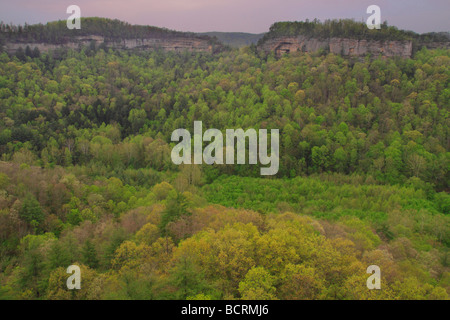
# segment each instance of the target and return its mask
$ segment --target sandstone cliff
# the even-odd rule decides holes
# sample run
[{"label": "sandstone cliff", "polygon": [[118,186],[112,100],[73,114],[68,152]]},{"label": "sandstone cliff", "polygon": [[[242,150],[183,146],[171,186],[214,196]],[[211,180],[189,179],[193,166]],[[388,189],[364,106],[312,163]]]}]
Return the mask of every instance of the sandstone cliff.
[{"label": "sandstone cliff", "polygon": [[265,41],[258,49],[267,52],[265,53],[274,52],[278,58],[284,53],[294,52],[298,51],[305,52],[315,52],[321,49],[328,51],[332,53],[347,56],[363,56],[369,54],[376,56],[380,55],[388,57],[396,56],[405,57],[411,57],[413,49],[413,45],[412,41],[388,41],[362,40],[343,38],[337,38],[321,39],[311,38],[302,35],[293,37],[278,37]]},{"label": "sandstone cliff", "polygon": [[47,43],[39,42],[8,42],[4,44],[5,51],[11,54],[15,53],[21,46],[24,50],[28,45],[32,50],[36,47],[42,52],[47,52],[52,50],[64,48],[77,49],[84,46],[88,46],[94,41],[97,47],[104,43],[108,48],[121,49],[132,49],[136,48],[143,49],[149,49],[153,50],[159,48],[165,51],[175,51],[179,52],[183,51],[196,52],[208,52],[212,53],[214,49],[207,39],[192,37],[151,38],[139,39],[127,39],[112,41],[108,41],[102,36],[93,35],[91,36],[86,36],[74,37],[73,41],[69,41],[62,44]]}]

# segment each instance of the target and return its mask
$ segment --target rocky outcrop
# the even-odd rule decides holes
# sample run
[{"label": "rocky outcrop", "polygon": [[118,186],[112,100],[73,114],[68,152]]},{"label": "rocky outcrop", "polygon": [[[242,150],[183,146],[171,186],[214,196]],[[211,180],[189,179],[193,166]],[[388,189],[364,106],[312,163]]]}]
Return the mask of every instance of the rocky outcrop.
[{"label": "rocky outcrop", "polygon": [[332,38],[329,43],[330,52],[337,54],[341,54],[345,56],[363,56],[370,54],[376,57],[380,55],[387,57],[392,57],[397,56],[405,58],[411,57],[412,53],[412,41],[385,41],[363,40],[350,39]]},{"label": "rocky outcrop", "polygon": [[280,57],[282,54],[287,53],[299,51],[304,52],[313,52],[317,51],[321,49],[325,49],[329,47],[329,42],[325,40],[314,39],[301,36],[297,37],[283,37],[271,39],[267,41],[261,46],[258,49],[265,51],[266,53],[275,52],[276,57]]},{"label": "rocky outcrop", "polygon": [[208,42],[207,40],[196,38],[188,38],[178,37],[180,38],[162,39],[157,38],[143,39],[126,39],[122,41],[118,42],[111,43],[112,47],[120,49],[121,48],[125,49],[140,48],[160,48],[166,51],[174,51],[181,52],[179,51],[202,52],[212,52],[213,48]]},{"label": "rocky outcrop", "polygon": [[5,51],[11,54],[15,53],[21,46],[24,50],[28,46],[33,50],[36,46],[40,52],[47,52],[51,50],[59,49],[63,48],[78,49],[84,46],[88,46],[94,41],[97,47],[104,43],[108,48],[123,49],[134,49],[134,48],[155,50],[159,48],[165,51],[175,51],[179,52],[183,51],[196,52],[213,52],[213,47],[207,39],[191,37],[152,38],[138,39],[125,39],[118,41],[108,41],[102,36],[93,35],[91,36],[75,37],[73,41],[69,41],[65,43],[61,44],[27,42],[10,42],[5,44],[4,47]]},{"label": "rocky outcrop", "polygon": [[387,57],[398,56],[407,58],[411,57],[413,46],[412,41],[386,41],[362,40],[343,38],[336,38],[322,39],[310,38],[303,36],[298,36],[294,37],[280,37],[268,40],[259,46],[258,50],[262,50],[268,53],[273,51],[278,58],[284,53],[294,52],[298,51],[305,52],[315,52],[322,49],[332,53],[347,56],[362,56],[370,54],[376,57],[380,55]]}]

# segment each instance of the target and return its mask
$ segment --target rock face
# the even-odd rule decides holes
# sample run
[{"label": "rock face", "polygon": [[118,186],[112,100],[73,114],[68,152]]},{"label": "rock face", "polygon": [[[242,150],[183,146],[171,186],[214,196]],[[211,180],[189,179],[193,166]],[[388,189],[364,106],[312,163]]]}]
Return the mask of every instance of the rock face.
[{"label": "rock face", "polygon": [[388,57],[397,56],[408,58],[411,57],[413,48],[412,41],[386,41],[362,40],[343,38],[336,38],[322,39],[310,38],[303,36],[297,36],[295,37],[282,37],[271,39],[262,44],[258,49],[267,52],[265,53],[274,52],[278,58],[284,53],[294,52],[298,51],[305,52],[314,52],[321,49],[326,50],[332,53],[347,56],[363,56],[369,54],[376,56],[380,55]]},{"label": "rock face", "polygon": [[200,39],[194,38],[186,38],[178,37],[180,38],[164,39],[159,39],[155,38],[151,39],[126,39],[120,42],[114,42],[112,46],[119,49],[122,48],[126,49],[139,48],[160,48],[166,51],[174,51],[181,52],[179,51],[202,52],[212,52],[212,47],[207,40]]},{"label": "rock face", "polygon": [[362,56],[370,54],[376,57],[380,55],[387,57],[392,57],[397,56],[405,58],[411,57],[412,53],[412,41],[375,41],[361,40],[349,39],[331,38],[329,44],[330,52],[347,56]]},{"label": "rock face", "polygon": [[76,37],[73,41],[62,44],[40,43],[36,43],[32,42],[28,43],[23,43],[19,42],[15,43],[6,43],[4,46],[5,51],[11,54],[16,52],[21,46],[24,50],[28,45],[32,50],[36,47],[42,52],[47,52],[51,50],[64,48],[77,49],[83,46],[89,46],[94,41],[97,47],[98,46],[104,43],[108,48],[123,49],[132,49],[136,48],[145,49],[157,49],[159,48],[165,51],[175,51],[179,52],[183,51],[196,52],[213,52],[213,47],[206,39],[185,37],[159,38],[133,39],[124,39],[120,41],[105,41],[105,37],[93,35],[92,36]]}]

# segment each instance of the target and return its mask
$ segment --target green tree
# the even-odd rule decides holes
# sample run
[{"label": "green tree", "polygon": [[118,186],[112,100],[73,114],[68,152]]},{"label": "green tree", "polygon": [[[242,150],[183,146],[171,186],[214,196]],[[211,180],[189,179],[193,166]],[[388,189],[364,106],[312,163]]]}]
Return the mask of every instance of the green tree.
[{"label": "green tree", "polygon": [[21,218],[33,226],[37,227],[45,220],[45,215],[39,203],[33,195],[29,193],[26,196],[24,200],[21,208],[19,212]]},{"label": "green tree", "polygon": [[97,257],[97,252],[94,244],[88,239],[85,242],[82,249],[82,260],[84,264],[91,268],[95,269],[99,266],[99,261]]},{"label": "green tree", "polygon": [[244,280],[239,283],[239,290],[242,299],[247,300],[272,300],[276,298],[275,293],[276,289],[274,286],[275,278],[267,271],[262,267],[254,267],[249,270],[244,279]]}]

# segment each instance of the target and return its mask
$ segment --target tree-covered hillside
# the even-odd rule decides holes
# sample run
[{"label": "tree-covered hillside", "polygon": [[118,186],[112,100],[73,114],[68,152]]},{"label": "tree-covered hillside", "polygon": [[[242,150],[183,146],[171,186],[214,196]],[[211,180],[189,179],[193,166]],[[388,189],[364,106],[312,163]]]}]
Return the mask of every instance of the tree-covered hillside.
[{"label": "tree-covered hillside", "polygon": [[[336,55],[307,55],[297,54],[278,60],[258,56],[248,50],[213,55],[171,54],[160,52],[145,52],[137,53],[93,51],[87,48],[81,52],[70,51],[62,59],[54,59],[50,53],[33,59],[24,54],[18,58],[1,55],[0,88],[1,121],[0,148],[4,160],[12,160],[20,155],[25,156],[29,165],[37,161],[42,165],[78,165],[99,164],[119,170],[129,167],[163,169],[174,168],[170,159],[170,134],[177,128],[192,129],[194,120],[202,120],[205,128],[269,128],[280,128],[280,164],[279,177],[294,177],[298,175],[326,172],[355,173],[369,174],[379,181],[402,184],[414,176],[442,191],[448,188],[449,134],[449,60],[448,51],[421,51],[412,59],[381,59],[352,62]],[[222,173],[256,176],[260,171],[254,165],[207,167],[210,179]],[[161,148],[161,161],[148,159],[154,153],[144,148]]]},{"label": "tree-covered hillside", "polygon": [[[421,50],[411,59],[368,59],[357,61],[330,54],[295,52],[280,59],[257,53],[250,47],[215,54],[150,51],[117,51],[88,47],[81,50],[52,53],[17,52],[16,56],[0,55],[0,299],[407,299],[447,299],[450,292],[449,253],[449,164],[450,50]],[[203,120],[203,128],[280,129],[280,170],[276,176],[260,178],[259,165],[174,165],[171,160],[171,133],[180,127],[191,131],[195,120]],[[68,291],[66,268],[72,264],[81,266],[83,281],[82,290]],[[379,265],[382,273],[382,290],[367,290],[368,265]]]},{"label": "tree-covered hillside", "polygon": [[317,19],[312,20],[300,21],[290,22],[290,21],[274,23],[269,30],[259,42],[259,44],[269,39],[281,36],[292,36],[303,35],[315,38],[349,38],[371,40],[411,40],[415,42],[446,42],[450,41],[450,35],[447,33],[433,33],[418,34],[412,31],[400,30],[394,26],[388,26],[387,22],[384,21],[380,29],[369,29],[365,22],[358,22],[349,19],[329,20],[322,22]]},{"label": "tree-covered hillside", "polygon": [[73,41],[74,37],[98,35],[103,37],[108,41],[116,41],[126,39],[136,39],[159,38],[168,39],[176,37],[198,37],[214,42],[214,40],[206,35],[197,35],[193,33],[182,32],[151,26],[134,25],[115,19],[111,19],[95,17],[81,18],[81,29],[68,29],[66,20],[62,20],[46,23],[48,24],[20,25],[16,25],[0,22],[0,40],[12,42],[37,42],[62,44]]}]

